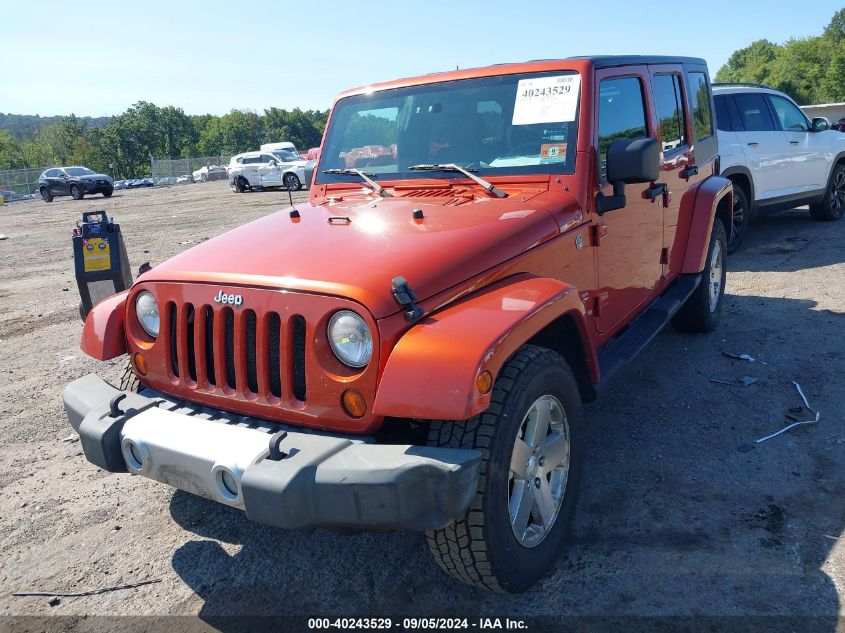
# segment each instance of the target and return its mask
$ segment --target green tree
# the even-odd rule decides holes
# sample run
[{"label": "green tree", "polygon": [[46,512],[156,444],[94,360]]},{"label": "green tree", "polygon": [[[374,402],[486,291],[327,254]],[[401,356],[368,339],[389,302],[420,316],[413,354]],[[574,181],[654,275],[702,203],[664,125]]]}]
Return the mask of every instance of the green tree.
[{"label": "green tree", "polygon": [[0,130],[0,170],[20,168],[25,166],[23,155],[21,151],[21,147],[11,134],[4,130]]}]

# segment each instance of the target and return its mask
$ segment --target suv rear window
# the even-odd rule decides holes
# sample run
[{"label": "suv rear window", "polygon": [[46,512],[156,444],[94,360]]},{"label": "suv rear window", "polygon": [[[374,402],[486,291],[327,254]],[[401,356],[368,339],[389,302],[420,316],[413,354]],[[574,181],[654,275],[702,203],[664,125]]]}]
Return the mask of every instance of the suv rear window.
[{"label": "suv rear window", "polygon": [[627,138],[631,139],[647,137],[647,129],[642,84],[639,78],[632,77],[606,79],[601,81],[599,91],[599,177],[602,182],[606,179],[606,160],[607,150],[613,141]]},{"label": "suv rear window", "polygon": [[775,131],[776,127],[770,113],[769,108],[764,95],[756,93],[751,93],[739,94],[733,94],[734,103],[739,111],[739,115],[745,131]]}]

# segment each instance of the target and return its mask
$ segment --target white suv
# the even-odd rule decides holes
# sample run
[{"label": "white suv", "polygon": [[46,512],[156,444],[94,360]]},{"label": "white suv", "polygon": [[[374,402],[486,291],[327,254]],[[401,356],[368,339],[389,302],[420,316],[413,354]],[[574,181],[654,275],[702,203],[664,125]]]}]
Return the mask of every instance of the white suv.
[{"label": "white suv", "polygon": [[300,189],[305,179],[304,175],[305,161],[289,152],[279,151],[272,152],[266,151],[240,153],[232,157],[228,167],[228,179],[233,191],[241,193],[249,189],[260,189],[278,187],[294,190]]},{"label": "white suv", "polygon": [[845,207],[845,134],[830,129],[826,118],[814,118],[811,122],[793,100],[782,93],[761,84],[713,84],[721,173],[734,183],[734,226],[729,247],[735,251],[746,228],[758,212],[783,209],[809,204],[812,217],[818,220],[839,220]]}]

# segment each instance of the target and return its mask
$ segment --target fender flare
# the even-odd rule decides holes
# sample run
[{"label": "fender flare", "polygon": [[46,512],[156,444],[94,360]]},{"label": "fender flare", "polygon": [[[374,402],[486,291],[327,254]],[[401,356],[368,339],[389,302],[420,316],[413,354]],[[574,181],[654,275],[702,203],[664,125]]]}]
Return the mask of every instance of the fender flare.
[{"label": "fender flare", "polygon": [[[688,235],[681,272],[686,273],[700,273],[704,268],[711,233],[718,206],[724,198],[728,196],[729,209],[732,209],[732,199],[733,193],[731,181],[722,176],[710,176],[699,184],[695,192]],[[730,231],[730,226],[725,228]]]},{"label": "fender flare", "polygon": [[124,326],[125,305],[128,294],[128,290],[107,298],[95,305],[87,316],[83,329],[80,347],[84,353],[98,360],[105,360],[112,359],[127,353]]},{"label": "fender flare", "polygon": [[[492,391],[482,395],[475,387],[479,372],[487,370],[496,378],[502,367],[518,348],[549,324],[564,315],[572,315],[583,338],[589,336],[583,303],[575,287],[553,279],[519,275],[474,294],[464,300],[426,318],[407,331],[392,350],[384,369],[376,395],[373,411],[376,415],[407,418],[438,419],[467,419],[485,410],[490,404]],[[584,349],[596,363],[592,346],[585,344]]]},{"label": "fender flare", "polygon": [[727,178],[731,176],[731,175],[740,174],[746,177],[749,182],[751,199],[748,201],[750,205],[754,205],[756,198],[756,193],[754,181],[751,171],[745,166],[737,165],[725,169],[720,175],[721,176]]}]

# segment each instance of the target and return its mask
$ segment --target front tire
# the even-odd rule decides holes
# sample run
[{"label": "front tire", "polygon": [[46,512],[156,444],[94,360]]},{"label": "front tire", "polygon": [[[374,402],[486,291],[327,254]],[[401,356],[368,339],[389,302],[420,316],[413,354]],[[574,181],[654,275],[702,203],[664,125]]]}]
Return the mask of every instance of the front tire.
[{"label": "front tire", "polygon": [[104,191],[103,190],[103,195],[106,199],[107,198],[111,197],[113,193],[113,189],[108,189]]},{"label": "front tire", "polygon": [[74,184],[70,186],[70,194],[74,200],[80,200],[85,196],[80,186]]},{"label": "front tire", "polygon": [[834,168],[825,196],[821,203],[814,204],[810,206],[811,217],[820,221],[834,221],[842,219],[845,208],[845,167],[841,164],[837,164]]},{"label": "front tire", "polygon": [[705,333],[713,331],[717,326],[723,303],[727,265],[727,240],[724,226],[720,219],[715,218],[712,230],[704,269],[700,283],[672,320],[673,325],[683,331],[694,333]]},{"label": "front tire", "polygon": [[497,378],[490,406],[485,412],[469,420],[431,422],[428,445],[479,449],[483,454],[476,496],[467,512],[445,528],[427,532],[427,542],[433,558],[444,571],[460,581],[484,589],[501,592],[520,592],[526,590],[551,570],[562,549],[574,512],[580,480],[584,438],[580,395],[575,378],[563,357],[551,350],[526,344],[505,365]]},{"label": "front tire", "polygon": [[301,183],[299,179],[295,174],[290,173],[283,176],[283,183],[286,189],[290,191],[295,191],[300,189]]},{"label": "front tire", "polygon": [[43,201],[47,202],[51,202],[53,201],[53,197],[51,193],[48,188],[44,187],[40,188],[40,193]]}]

